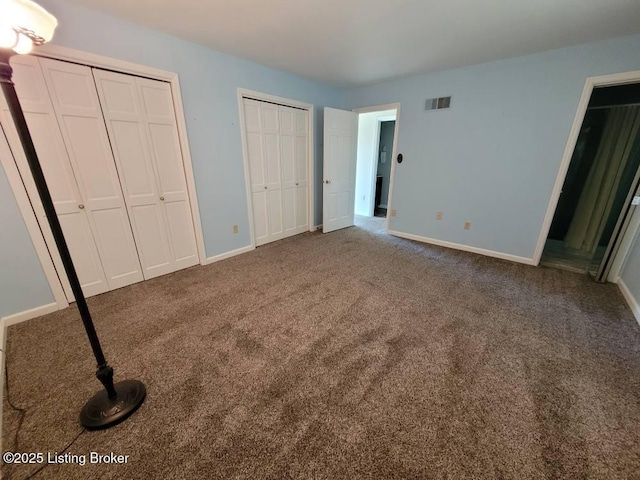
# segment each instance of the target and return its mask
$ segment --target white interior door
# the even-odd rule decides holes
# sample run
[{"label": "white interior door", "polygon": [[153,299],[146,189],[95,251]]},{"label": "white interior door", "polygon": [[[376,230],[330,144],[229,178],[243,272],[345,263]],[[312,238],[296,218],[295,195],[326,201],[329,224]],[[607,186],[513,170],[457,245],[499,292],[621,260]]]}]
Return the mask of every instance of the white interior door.
[{"label": "white interior door", "polygon": [[145,278],[151,278],[194,265],[198,263],[196,242],[172,99],[169,85],[164,82],[139,78],[127,75],[94,69],[93,73],[118,169]]},{"label": "white interior door", "polygon": [[[109,290],[109,286],[93,235],[85,202],[80,193],[49,95],[39,62],[36,57],[16,56],[12,60],[14,82],[45,177],[85,296],[95,295]],[[62,281],[62,285],[68,300],[73,301],[74,297],[62,265],[55,243],[26,160],[22,155],[15,155],[16,161],[38,219],[42,232]],[[6,125],[8,130],[13,130],[13,138],[17,139],[14,125]]]},{"label": "white interior door", "polygon": [[323,169],[323,232],[326,233],[353,225],[354,221],[355,179],[357,156],[358,113],[330,108],[324,108],[324,146]]},{"label": "white interior door", "polygon": [[102,264],[110,290],[144,280],[126,209],[118,175],[90,67],[48,59],[39,59],[70,162],[76,179]]}]

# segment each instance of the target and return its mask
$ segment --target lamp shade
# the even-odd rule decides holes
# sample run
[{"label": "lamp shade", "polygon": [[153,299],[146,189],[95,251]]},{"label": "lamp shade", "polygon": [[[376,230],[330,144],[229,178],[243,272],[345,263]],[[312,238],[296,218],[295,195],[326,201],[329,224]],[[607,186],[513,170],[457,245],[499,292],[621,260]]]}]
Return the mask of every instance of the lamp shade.
[{"label": "lamp shade", "polygon": [[33,45],[39,45],[51,40],[57,25],[56,18],[35,2],[28,0],[0,0],[0,48],[12,49],[17,53],[28,53]]}]

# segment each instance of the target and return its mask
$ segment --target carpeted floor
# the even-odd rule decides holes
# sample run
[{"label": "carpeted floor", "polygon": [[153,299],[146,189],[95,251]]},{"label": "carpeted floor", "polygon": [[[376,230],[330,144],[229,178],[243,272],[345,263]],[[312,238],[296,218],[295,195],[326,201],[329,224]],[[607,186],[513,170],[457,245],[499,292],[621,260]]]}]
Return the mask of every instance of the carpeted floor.
[{"label": "carpeted floor", "polygon": [[[89,299],[104,348],[118,379],[139,378],[148,386],[148,400],[127,422],[107,431],[83,433],[68,451],[84,455],[92,451],[130,455],[126,465],[48,465],[35,479],[285,479],[506,478],[625,479],[640,478],[640,328],[614,284],[600,285],[581,275],[544,267],[536,268],[385,236],[381,219],[360,220],[360,225],[330,234],[308,233],[261,247],[255,251],[205,267],[195,267]],[[84,402],[98,389],[91,353],[75,307],[9,328],[7,353],[11,401],[27,411],[15,446],[14,437],[19,415],[4,402],[3,446],[10,451],[59,452],[81,430],[76,417]],[[38,466],[4,466],[3,478],[21,480]]]}]

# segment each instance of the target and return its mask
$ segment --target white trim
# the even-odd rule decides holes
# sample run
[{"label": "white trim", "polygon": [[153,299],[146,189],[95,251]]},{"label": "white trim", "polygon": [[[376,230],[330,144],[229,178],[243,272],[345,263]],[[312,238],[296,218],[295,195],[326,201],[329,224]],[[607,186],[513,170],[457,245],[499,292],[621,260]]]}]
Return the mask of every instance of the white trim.
[{"label": "white trim", "polygon": [[[559,199],[579,134],[586,112],[589,101],[594,87],[618,85],[627,83],[640,82],[640,71],[627,72],[608,75],[589,77],[586,79],[582,94],[564,152],[549,202],[543,223],[541,228],[533,258],[536,266],[539,264]],[[617,255],[626,256],[629,248],[628,245],[626,251],[619,250]]]},{"label": "white trim", "polygon": [[390,222],[392,205],[393,191],[395,180],[396,159],[398,152],[398,143],[400,120],[401,107],[400,103],[397,103],[396,111],[396,115],[394,137],[391,161],[392,162],[391,166],[388,197],[387,204],[387,214],[385,220],[385,230],[389,231]]},{"label": "white trim", "polygon": [[635,318],[640,326],[640,306],[627,286],[622,279],[619,279],[617,284],[622,294],[629,306]]},{"label": "white trim", "polygon": [[400,107],[400,103],[396,102],[397,103],[391,103],[387,104],[364,107],[352,109],[352,111],[359,114],[376,112],[390,110],[396,110]]},{"label": "white trim", "polygon": [[631,218],[619,246],[618,252],[613,261],[607,280],[608,282],[618,283],[622,271],[625,265],[630,251],[640,230],[640,209],[636,207],[632,214]]},{"label": "white trim", "polygon": [[314,180],[315,176],[314,133],[314,107],[312,104],[238,87],[237,90],[237,95],[242,147],[244,176],[245,176],[245,187],[248,215],[251,246],[255,247],[256,243],[255,240],[254,223],[248,155],[246,148],[246,138],[244,105],[243,98],[247,97],[256,100],[270,102],[301,109],[308,111],[308,164],[307,168],[308,172],[308,223],[310,232],[314,231],[313,223],[315,218]]},{"label": "white trim", "polygon": [[[45,44],[37,49],[37,56],[87,65],[93,67],[107,69],[168,82],[170,85],[175,112],[179,140],[182,153],[182,157],[199,259],[200,264],[204,265],[207,261],[202,227],[189,145],[184,111],[182,103],[178,75],[173,72],[169,72],[120,60],[49,44]],[[59,261],[59,255],[57,251],[50,252],[44,244],[44,250],[39,243],[44,243],[43,236],[38,223],[34,228],[32,220],[38,221],[34,213],[29,220],[29,211],[33,212],[26,189],[18,173],[18,177],[9,174],[9,169],[5,168],[8,173],[10,184],[26,223],[29,232],[59,308],[64,308],[69,305],[66,296],[60,298],[60,290],[64,296],[61,282],[61,278],[67,281],[65,272],[61,269],[56,270],[51,256]],[[19,145],[11,135],[6,135],[11,145]],[[20,155],[25,155],[19,147]]]},{"label": "white trim", "polygon": [[239,248],[237,249],[207,258],[206,264],[210,264],[229,258],[242,254],[255,250],[255,245],[247,245],[249,246]]},{"label": "white trim", "polygon": [[245,113],[244,108],[243,95],[240,88],[237,88],[237,94],[240,130],[241,136],[241,142],[243,161],[243,168],[245,180],[245,190],[247,209],[247,216],[249,224],[249,228],[251,247],[255,248],[256,245],[255,238],[251,186],[247,147],[246,146]]},{"label": "white trim", "polygon": [[412,234],[389,230],[388,234],[420,242],[454,249],[478,254],[510,261],[530,265],[534,265],[534,260],[530,258],[513,255],[484,249],[461,244],[454,243]]},{"label": "white trim", "polygon": [[380,144],[381,126],[382,120],[376,117],[376,122],[373,153],[371,160],[372,166],[372,178],[369,195],[370,200],[369,205],[368,216],[374,216],[376,207],[375,202],[375,195],[377,179],[378,153],[379,155]]},{"label": "white trim", "polygon": [[2,328],[3,328],[19,323],[44,315],[54,312],[59,310],[57,303],[52,303],[45,305],[7,316],[1,319],[2,324]]},{"label": "white trim", "polygon": [[[4,158],[0,159],[3,166],[16,201],[41,264],[57,305],[59,309],[66,308],[69,304],[41,230],[15,160],[15,159]],[[0,107],[0,134],[4,134],[10,151],[12,156],[17,155],[11,147],[8,133],[4,129],[1,124],[8,125],[2,109]],[[24,155],[23,149],[18,149],[18,155]]]},{"label": "white trim", "polygon": [[199,208],[196,185],[187,133],[187,129],[178,76],[179,75],[175,74],[174,78],[170,81],[172,97],[176,119],[179,139],[183,160],[183,165],[191,209],[192,219],[196,238],[196,242],[200,264],[203,265],[207,262],[204,238]]}]

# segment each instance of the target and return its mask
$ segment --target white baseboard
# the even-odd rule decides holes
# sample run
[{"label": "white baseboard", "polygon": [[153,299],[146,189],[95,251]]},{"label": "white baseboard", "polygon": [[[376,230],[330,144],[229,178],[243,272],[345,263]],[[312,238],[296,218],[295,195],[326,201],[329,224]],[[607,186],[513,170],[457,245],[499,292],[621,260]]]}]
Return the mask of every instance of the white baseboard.
[{"label": "white baseboard", "polygon": [[6,327],[22,322],[59,310],[58,304],[54,302],[49,304],[38,307],[14,314],[1,318],[2,327]]},{"label": "white baseboard", "polygon": [[207,258],[206,260],[206,264],[210,264],[245,253],[252,251],[256,248],[252,245],[248,245],[248,246],[237,249]]},{"label": "white baseboard", "polygon": [[[21,312],[0,318],[0,348],[2,352],[0,359],[0,395],[4,395],[4,372],[5,364],[6,340],[6,328],[11,325],[26,321],[46,314],[54,312],[60,309],[59,305],[56,302],[34,308]],[[2,426],[2,406],[0,403],[0,431]],[[0,452],[4,452],[2,448],[1,438],[0,441]],[[0,474],[0,479],[2,478]]]},{"label": "white baseboard", "polygon": [[629,289],[621,278],[618,278],[617,284],[623,296],[627,302],[638,323],[640,324],[640,306]]},{"label": "white baseboard", "polygon": [[388,230],[388,234],[400,237],[421,242],[464,251],[515,262],[530,265],[535,265],[534,259],[525,257],[517,256],[500,252],[488,250],[461,244],[454,243],[407,233],[390,230]]}]

